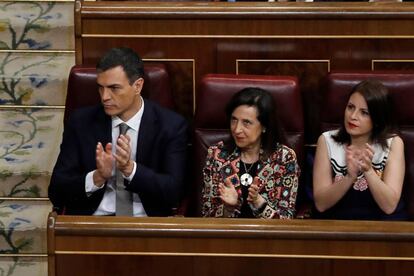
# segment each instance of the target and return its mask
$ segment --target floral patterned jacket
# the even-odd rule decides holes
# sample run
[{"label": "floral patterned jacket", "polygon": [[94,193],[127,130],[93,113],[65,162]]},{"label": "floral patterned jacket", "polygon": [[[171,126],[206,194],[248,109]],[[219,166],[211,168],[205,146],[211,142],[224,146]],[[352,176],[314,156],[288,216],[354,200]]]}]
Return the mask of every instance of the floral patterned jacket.
[{"label": "floral patterned jacket", "polygon": [[[240,166],[240,151],[237,149],[231,153],[224,149],[224,142],[220,142],[216,145],[211,146],[208,150],[205,166],[203,170],[204,185],[202,195],[202,215],[205,217],[238,217],[240,213],[240,209],[243,203],[240,180],[238,173]],[[251,206],[255,216],[259,218],[293,218],[295,214],[295,205],[297,194],[298,182],[300,171],[296,158],[295,152],[291,149],[284,145],[278,144],[277,149],[270,156],[267,160],[259,161],[257,173],[260,187],[259,194],[266,200],[267,204],[264,210],[260,212]],[[227,178],[234,185],[239,197],[238,204],[233,212],[228,212],[222,201],[218,196],[218,187],[219,183],[224,183]]]}]

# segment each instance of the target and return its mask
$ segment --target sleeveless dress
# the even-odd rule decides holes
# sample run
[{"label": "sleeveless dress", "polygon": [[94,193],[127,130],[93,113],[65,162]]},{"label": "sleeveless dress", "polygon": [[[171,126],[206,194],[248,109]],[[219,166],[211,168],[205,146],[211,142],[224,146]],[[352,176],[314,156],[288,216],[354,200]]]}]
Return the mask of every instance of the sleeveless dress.
[{"label": "sleeveless dress", "polygon": [[[354,183],[343,197],[334,206],[322,213],[316,212],[314,218],[337,219],[368,220],[407,220],[408,216],[405,211],[402,199],[401,198],[394,213],[389,215],[385,214],[376,203],[369,189],[369,186],[362,172]],[[323,133],[326,142],[332,170],[332,174],[336,181],[341,179],[347,174],[346,157],[345,151],[346,145],[340,144],[333,140],[332,135],[336,134],[338,130],[331,130]],[[375,153],[373,157],[372,164],[374,170],[381,178],[385,168],[389,153],[389,150],[393,137],[386,140],[388,148],[384,149],[378,144],[374,144],[373,147]]]}]

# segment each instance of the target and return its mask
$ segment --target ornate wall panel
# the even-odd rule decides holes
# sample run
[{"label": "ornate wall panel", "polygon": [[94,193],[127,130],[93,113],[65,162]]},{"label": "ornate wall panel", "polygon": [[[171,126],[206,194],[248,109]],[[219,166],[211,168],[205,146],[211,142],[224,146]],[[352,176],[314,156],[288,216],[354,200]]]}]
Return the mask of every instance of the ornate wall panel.
[{"label": "ornate wall panel", "polygon": [[73,50],[74,46],[73,29],[74,31],[73,10],[73,4],[74,0],[60,1],[29,1],[3,1],[0,4],[0,49],[7,50],[48,50],[52,49],[67,50]]},{"label": "ornate wall panel", "polygon": [[0,1],[0,8],[0,275],[47,275],[46,236],[46,216],[52,207],[47,197],[47,189],[52,169],[58,153],[61,137],[64,106],[68,73],[75,60],[74,47],[74,0],[40,1],[24,1]]}]

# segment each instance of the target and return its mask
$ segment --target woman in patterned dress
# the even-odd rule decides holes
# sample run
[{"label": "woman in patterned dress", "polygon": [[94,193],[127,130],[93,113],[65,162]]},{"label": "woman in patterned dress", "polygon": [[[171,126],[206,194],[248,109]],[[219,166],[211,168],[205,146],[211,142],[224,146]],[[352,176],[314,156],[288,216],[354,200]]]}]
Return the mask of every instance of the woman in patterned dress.
[{"label": "woman in patterned dress", "polygon": [[295,213],[295,205],[300,171],[294,151],[283,144],[283,135],[275,113],[275,105],[272,97],[268,92],[258,88],[246,88],[235,94],[227,105],[226,109],[231,135],[230,141],[225,143],[222,141],[208,149],[205,166],[203,171],[204,183],[202,195],[202,215],[206,217],[278,218],[293,218]]},{"label": "woman in patterned dress", "polygon": [[345,111],[343,124],[339,129],[323,133],[318,140],[313,173],[313,188],[316,211],[315,218],[344,219],[387,220],[395,219],[402,220],[407,218],[401,198],[405,169],[404,143],[398,135],[393,123],[390,97],[386,88],[380,82],[372,80],[366,80],[357,85],[350,94]]}]

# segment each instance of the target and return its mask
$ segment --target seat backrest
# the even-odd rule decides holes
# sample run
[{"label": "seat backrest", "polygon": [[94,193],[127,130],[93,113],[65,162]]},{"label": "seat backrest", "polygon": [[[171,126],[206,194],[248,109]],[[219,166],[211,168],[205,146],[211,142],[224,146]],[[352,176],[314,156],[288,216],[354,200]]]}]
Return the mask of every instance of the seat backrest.
[{"label": "seat backrest", "polygon": [[[99,103],[100,101],[96,79],[97,76],[95,66],[81,65],[75,65],[71,70],[68,81],[68,87],[65,108],[65,121],[67,121],[69,115],[74,109]],[[164,64],[145,64],[144,69],[144,85],[141,94],[143,97],[154,101],[167,108],[174,109],[175,106],[171,89],[169,76]]]},{"label": "seat backrest", "polygon": [[324,102],[323,101],[320,117],[321,132],[338,127],[343,119],[345,107],[350,93],[355,85],[364,80],[369,79],[375,79],[383,83],[389,90],[394,105],[395,115],[405,146],[406,170],[403,196],[407,203],[410,217],[414,220],[414,158],[413,154],[414,150],[414,110],[411,105],[414,101],[414,73],[407,72],[385,71],[379,72],[365,71],[339,72],[331,72],[327,77],[323,91],[322,90]]},{"label": "seat backrest", "polygon": [[194,183],[198,200],[201,193],[202,181],[202,172],[208,147],[216,143],[221,140],[226,140],[230,137],[228,121],[226,117],[225,110],[226,105],[234,94],[244,88],[249,87],[258,87],[270,92],[276,103],[277,111],[277,115],[285,131],[288,145],[296,151],[300,165],[303,161],[304,127],[302,101],[296,77],[284,76],[285,77],[275,76],[241,75],[223,74],[209,74],[202,79],[197,96],[195,117],[194,122],[193,151],[195,179]]}]

